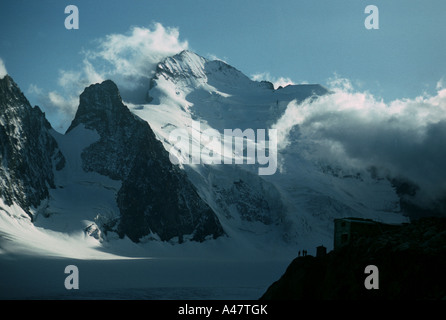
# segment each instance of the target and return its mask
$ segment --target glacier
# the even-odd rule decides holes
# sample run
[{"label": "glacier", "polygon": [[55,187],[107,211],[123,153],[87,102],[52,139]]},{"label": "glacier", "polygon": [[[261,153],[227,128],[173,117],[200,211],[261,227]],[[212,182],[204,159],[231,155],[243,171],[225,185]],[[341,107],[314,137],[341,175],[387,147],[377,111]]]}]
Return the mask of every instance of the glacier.
[{"label": "glacier", "polygon": [[[245,154],[233,154],[232,159],[239,159],[243,164],[220,164],[192,163],[180,158],[179,175],[184,176],[178,186],[190,183],[201,201],[213,212],[218,222],[208,234],[218,233],[217,237],[205,236],[196,241],[187,232],[178,237],[170,231],[163,234],[146,230],[130,237],[117,227],[123,208],[116,199],[124,184],[130,189],[134,180],[125,180],[132,168],[112,170],[106,160],[115,157],[113,163],[132,163],[127,158],[131,152],[118,153],[127,147],[139,145],[131,133],[116,126],[104,136],[101,127],[107,119],[95,120],[94,127],[87,121],[74,121],[67,133],[61,134],[48,127],[48,139],[54,139],[51,185],[43,190],[39,205],[35,200],[28,210],[15,201],[0,202],[0,253],[1,279],[0,298],[41,298],[82,299],[108,298],[187,299],[208,298],[257,299],[275,279],[277,279],[297,252],[304,249],[313,255],[318,245],[333,249],[334,218],[354,216],[395,223],[409,221],[400,211],[398,195],[389,180],[373,178],[369,173],[340,168],[326,162],[316,162],[305,157],[306,146],[299,139],[299,127],[294,127],[285,132],[280,131],[280,123],[290,105],[331,93],[318,84],[294,85],[275,89],[271,83],[254,81],[235,68],[219,60],[211,61],[188,50],[160,61],[147,88],[144,104],[122,101],[136,121],[150,127],[166,155],[173,146],[170,136],[174,130],[182,129],[194,149],[203,150],[207,142],[200,139],[206,130],[216,130],[224,141],[224,129],[279,129],[277,160],[278,170],[274,175],[258,175],[259,164],[247,164]],[[79,292],[69,292],[63,288],[63,268],[69,264],[78,265],[82,278]],[[85,152],[106,138],[108,150],[117,147],[113,154],[97,152],[91,163],[85,164]],[[256,146],[257,142],[244,137],[245,146]],[[135,197],[134,202],[140,206],[146,199]],[[143,178],[139,172],[135,170],[134,178]],[[224,232],[219,234],[218,224]]]}]

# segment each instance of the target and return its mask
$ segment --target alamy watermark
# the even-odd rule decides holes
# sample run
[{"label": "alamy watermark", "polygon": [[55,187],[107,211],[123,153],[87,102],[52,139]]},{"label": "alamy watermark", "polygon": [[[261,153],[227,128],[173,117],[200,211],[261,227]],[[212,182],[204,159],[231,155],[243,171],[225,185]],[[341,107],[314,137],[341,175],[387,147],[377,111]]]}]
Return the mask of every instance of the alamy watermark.
[{"label": "alamy watermark", "polygon": [[69,15],[65,18],[64,25],[67,30],[75,29],[75,30],[79,29],[79,10],[77,6],[75,5],[69,5],[65,7],[64,13]]},{"label": "alamy watermark", "polygon": [[77,266],[73,265],[69,265],[65,267],[64,272],[64,273],[69,275],[65,278],[64,285],[67,290],[71,290],[73,289],[78,290],[79,288],[79,271]]},{"label": "alamy watermark", "polygon": [[244,130],[238,129],[224,129],[223,135],[215,129],[209,128],[201,131],[201,126],[199,121],[192,121],[190,133],[185,129],[174,129],[169,136],[169,141],[172,145],[169,154],[170,161],[174,164],[253,164],[258,164],[258,175],[273,175],[277,169],[277,129],[259,129],[255,130],[250,128]]},{"label": "alamy watermark", "polygon": [[373,5],[369,5],[365,8],[364,12],[365,14],[369,14],[366,18],[364,22],[364,24],[365,28],[369,30],[374,29],[379,29],[379,10],[377,6]]},{"label": "alamy watermark", "polygon": [[373,265],[367,265],[364,271],[365,274],[369,274],[366,278],[364,282],[364,285],[367,290],[378,289],[379,289],[379,270],[377,266]]},{"label": "alamy watermark", "polygon": [[[69,5],[65,7],[64,13],[69,15],[65,18],[64,25],[67,30],[75,29],[75,30],[79,29],[79,8],[75,5]],[[363,13],[369,14],[364,21],[364,25],[366,29],[379,29],[379,11],[377,6],[373,5],[367,5]]]}]

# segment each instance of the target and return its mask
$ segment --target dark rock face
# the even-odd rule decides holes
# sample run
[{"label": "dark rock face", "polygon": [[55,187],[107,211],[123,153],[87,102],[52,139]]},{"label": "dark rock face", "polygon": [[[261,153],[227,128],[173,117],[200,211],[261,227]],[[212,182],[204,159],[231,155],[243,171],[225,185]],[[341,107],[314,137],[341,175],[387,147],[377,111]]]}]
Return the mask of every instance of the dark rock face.
[{"label": "dark rock face", "polygon": [[[227,218],[234,218],[229,208],[235,208],[240,216],[241,220],[253,222],[257,221],[267,225],[278,223],[283,218],[282,214],[284,210],[279,193],[274,189],[269,189],[263,188],[265,183],[255,175],[245,174],[245,177],[240,178],[227,186],[223,186],[213,183],[213,188],[216,194],[216,199],[215,201]],[[246,176],[249,180],[245,181]]]},{"label": "dark rock face", "polygon": [[105,81],[100,84],[93,85],[85,89],[80,98],[80,103],[76,116],[67,132],[82,123],[87,129],[96,130],[101,139],[88,147],[82,152],[83,170],[96,172],[122,182],[122,186],[117,195],[117,202],[121,215],[116,229],[121,236],[127,236],[134,241],[138,241],[144,236],[155,234],[162,240],[169,240],[177,236],[180,243],[187,234],[192,240],[201,241],[210,236],[215,238],[224,234],[223,230],[215,214],[205,202],[201,199],[184,173],[170,162],[168,154],[147,123],[136,116],[123,104],[117,86],[111,81]]},{"label": "dark rock face", "polygon": [[138,153],[135,149],[144,142],[147,138],[148,133],[142,120],[131,114],[127,107],[123,105],[118,89],[112,81],[105,81],[100,85],[92,85],[84,90],[80,97],[80,103],[75,117],[67,131],[67,133],[80,124],[83,124],[87,129],[96,130],[100,137],[100,141],[92,144],[82,153],[83,167],[84,171],[93,171],[109,177],[116,180],[124,180],[128,175]]},{"label": "dark rock face", "polygon": [[0,157],[1,161],[0,168],[0,196],[8,206],[14,202],[21,206],[31,217],[30,207],[38,207],[42,200],[49,196],[48,188],[54,188],[54,179],[53,168],[59,170],[63,168],[65,159],[59,150],[56,142],[50,133],[51,127],[45,116],[37,106],[33,108],[10,76],[5,76],[0,82]]},{"label": "dark rock face", "polygon": [[[402,226],[397,232],[387,232],[375,237],[361,238],[356,242],[329,253],[325,256],[317,258],[310,256],[296,258],[289,266],[284,274],[280,279],[270,286],[261,299],[297,299],[301,300],[322,299],[329,299],[333,300],[346,299],[353,300],[368,299],[405,300],[410,299],[437,300],[446,298],[446,276],[444,271],[446,267],[446,218],[422,218],[408,225]],[[367,290],[363,284],[368,275],[364,271],[367,265],[375,265],[379,271],[379,289]]]}]

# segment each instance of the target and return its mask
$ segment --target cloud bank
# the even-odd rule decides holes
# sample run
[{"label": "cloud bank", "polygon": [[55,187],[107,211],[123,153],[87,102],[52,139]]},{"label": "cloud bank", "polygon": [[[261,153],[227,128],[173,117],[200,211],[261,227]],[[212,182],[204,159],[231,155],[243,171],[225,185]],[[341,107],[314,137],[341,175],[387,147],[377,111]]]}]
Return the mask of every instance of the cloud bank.
[{"label": "cloud bank", "polygon": [[40,91],[39,103],[45,107],[48,117],[58,131],[64,131],[69,125],[76,111],[79,101],[79,94],[89,85],[111,79],[117,84],[124,100],[135,103],[140,103],[144,101],[146,92],[149,86],[149,81],[158,63],[164,58],[175,54],[188,48],[188,42],[179,40],[179,31],[175,28],[167,28],[159,23],[155,23],[150,28],[140,27],[133,27],[125,34],[111,34],[97,40],[93,48],[81,52],[82,62],[76,70],[60,70],[58,82],[59,90],[48,92],[44,92],[34,84],[28,89],[35,93]]},{"label": "cloud bank", "polygon": [[349,80],[336,78],[331,84],[332,93],[312,100],[307,100],[300,104],[293,102],[289,104],[285,113],[278,121],[275,126],[278,130],[279,148],[284,148],[290,143],[298,143],[307,157],[317,161],[321,161],[356,170],[366,170],[374,166],[383,177],[402,177],[418,185],[420,189],[417,195],[419,204],[426,206],[431,202],[446,195],[446,90],[441,80],[437,85],[437,93],[432,96],[420,96],[414,99],[403,99],[386,103],[367,92],[356,92]]}]

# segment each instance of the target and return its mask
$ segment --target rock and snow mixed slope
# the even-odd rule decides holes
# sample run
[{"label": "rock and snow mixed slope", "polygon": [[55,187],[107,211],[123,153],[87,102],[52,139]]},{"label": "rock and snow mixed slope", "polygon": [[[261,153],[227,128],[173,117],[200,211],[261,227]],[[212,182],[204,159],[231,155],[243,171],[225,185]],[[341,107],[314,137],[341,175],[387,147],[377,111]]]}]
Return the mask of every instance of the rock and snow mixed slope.
[{"label": "rock and snow mixed slope", "polygon": [[58,149],[57,144],[51,134],[51,127],[44,115],[38,107],[32,108],[28,101],[12,78],[7,75],[0,80],[0,142],[1,154],[0,177],[0,196],[6,205],[18,204],[32,219],[31,207],[39,207],[42,200],[48,199],[49,189],[54,186],[54,171],[59,170],[64,166],[65,159]]},{"label": "rock and snow mixed slope", "polygon": [[[333,219],[346,216],[366,217],[391,222],[406,221],[399,213],[399,199],[392,186],[387,180],[375,180],[368,173],[344,172],[337,168],[331,168],[329,163],[315,163],[306,159],[298,138],[298,128],[293,128],[289,134],[291,143],[284,145],[279,139],[278,168],[274,175],[258,175],[259,164],[247,165],[246,154],[233,154],[234,162],[238,158],[246,163],[240,165],[193,163],[186,156],[181,159],[184,168],[202,196],[218,215],[226,231],[231,235],[241,234],[250,237],[250,241],[269,242],[274,239],[309,248],[322,244],[330,248],[332,244]],[[236,69],[221,61],[210,61],[188,50],[163,60],[158,66],[147,94],[149,104],[132,106],[131,110],[149,123],[167,150],[172,150],[176,142],[170,135],[178,129],[184,129],[183,140],[190,144],[190,150],[202,150],[210,141],[202,138],[210,127],[221,134],[221,141],[224,141],[224,130],[269,129],[278,127],[290,102],[316,98],[329,92],[320,85],[294,85],[274,90],[272,83],[253,81]],[[246,138],[245,150],[252,143],[255,147],[257,142]],[[221,159],[225,159],[224,147],[212,151],[221,153]]]},{"label": "rock and snow mixed slope", "polygon": [[[179,128],[189,150],[202,150],[210,145],[205,133],[211,128],[224,141],[224,130],[268,130],[279,126],[290,102],[316,98],[329,92],[320,85],[296,85],[275,89],[271,83],[253,81],[238,70],[221,61],[210,61],[190,51],[184,51],[160,62],[148,87],[146,104],[124,106],[115,83],[108,81],[88,87],[80,97],[80,104],[75,118],[65,134],[55,133],[37,108],[32,108],[9,77],[2,80],[2,184],[3,212],[10,213],[15,205],[34,218],[29,227],[69,235],[86,235],[100,247],[117,245],[122,237],[147,243],[161,241],[182,242],[186,240],[200,241],[218,238],[229,248],[239,247],[242,243],[250,248],[273,248],[310,249],[317,245],[332,246],[333,219],[345,216],[356,216],[394,222],[407,220],[399,213],[398,197],[388,180],[376,180],[365,173],[347,172],[331,167],[329,163],[314,163],[304,157],[297,127],[288,133],[290,143],[283,144],[279,135],[277,155],[269,148],[270,156],[277,156],[277,171],[271,175],[259,175],[260,163],[247,164],[249,154],[224,150],[225,146],[213,150],[213,155],[222,158],[222,164],[191,163],[187,155],[180,158],[180,166],[170,163],[169,154],[175,144],[170,135]],[[258,151],[260,147],[258,137],[244,136],[245,151],[251,147]],[[28,123],[38,131],[30,132],[24,125],[11,127],[11,123]],[[12,159],[28,159],[21,165],[11,167]],[[33,123],[22,114],[36,114],[37,124]],[[9,113],[17,109],[24,110],[13,117]],[[35,170],[26,167],[38,162]],[[30,145],[19,148],[22,140]],[[228,155],[233,164],[225,164]],[[6,234],[12,230],[3,228],[1,232]]]},{"label": "rock and snow mixed slope", "polygon": [[[62,135],[52,130],[40,111],[31,107],[11,78],[7,77],[2,82],[2,183],[3,213],[13,219],[22,219],[20,228],[27,225],[29,230],[59,232],[61,236],[85,234],[99,241],[105,240],[106,233],[111,239],[128,237],[136,243],[146,237],[158,240],[182,242],[187,239],[198,241],[221,236],[224,232],[212,209],[201,199],[183,171],[170,162],[167,152],[155,137],[148,124],[130,112],[122,102],[117,87],[111,80],[88,87],[81,96],[78,112],[66,134]],[[5,223],[1,225],[5,238],[14,231]],[[15,237],[26,241],[26,237]]]},{"label": "rock and snow mixed slope", "polygon": [[[66,293],[56,275],[73,258],[83,271],[85,288],[114,296],[113,290],[128,293],[130,298],[149,297],[160,298],[158,287],[202,287],[206,295],[222,298],[258,298],[272,281],[277,278],[298,250],[307,249],[310,254],[317,244],[332,248],[333,218],[356,216],[391,222],[406,221],[400,212],[398,195],[388,180],[376,179],[366,172],[350,172],[327,163],[316,163],[307,159],[297,126],[286,132],[286,144],[280,125],[290,104],[330,93],[320,85],[296,85],[275,89],[271,83],[253,81],[238,70],[221,61],[210,61],[188,50],[160,62],[147,90],[146,104],[122,103],[117,86],[111,80],[85,88],[75,119],[64,135],[54,131],[38,107],[32,108],[18,87],[8,75],[0,80],[0,136],[1,148],[0,179],[0,267],[4,270],[0,279],[7,289],[0,292],[0,297],[47,297]],[[241,151],[220,144],[225,138],[225,129],[252,130],[255,136],[238,137],[244,143]],[[277,159],[275,174],[259,176],[259,153],[248,154],[248,150],[262,151]],[[213,132],[217,147],[212,148],[212,156],[221,160],[221,164],[207,164],[202,157],[192,162],[188,155],[211,148],[208,132]],[[262,144],[257,130],[279,129],[277,150],[271,145]],[[173,165],[169,154],[180,138],[188,152],[178,154],[179,165]],[[193,297],[193,292],[180,288],[181,296],[171,296],[173,290],[165,289],[165,295],[176,298]],[[215,287],[232,287],[220,297]],[[97,297],[91,291],[79,297]],[[35,266],[33,270],[24,270],[30,262]],[[146,258],[127,260],[126,256]],[[58,259],[40,258],[52,255]],[[144,289],[135,291],[129,287]]]},{"label": "rock and snow mixed slope", "polygon": [[[177,236],[179,242],[183,242],[184,236],[196,241],[202,241],[208,236],[215,238],[222,235],[223,231],[215,215],[205,202],[200,198],[184,173],[170,162],[167,152],[156,138],[148,124],[130,112],[122,102],[116,85],[111,81],[105,81],[101,84],[93,85],[85,89],[80,98],[80,104],[74,120],[67,131],[68,135],[77,125],[83,124],[85,129],[94,131],[101,137],[82,151],[82,169],[87,172],[96,172],[103,176],[123,182],[115,197],[120,214],[116,222],[116,230],[121,237],[126,236],[137,243],[142,237],[152,235],[163,241],[168,241]],[[115,230],[111,220],[106,227]]]}]

